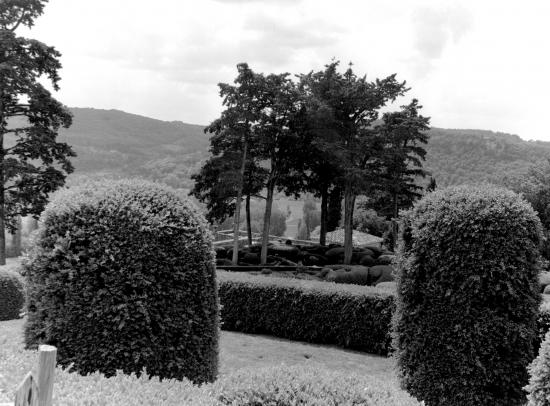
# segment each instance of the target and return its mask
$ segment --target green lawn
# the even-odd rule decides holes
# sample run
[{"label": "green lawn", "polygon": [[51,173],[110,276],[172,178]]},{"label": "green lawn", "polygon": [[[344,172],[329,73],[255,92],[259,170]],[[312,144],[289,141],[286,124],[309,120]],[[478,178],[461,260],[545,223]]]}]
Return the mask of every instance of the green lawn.
[{"label": "green lawn", "polygon": [[[317,345],[264,336],[243,334],[223,331],[221,335],[220,348],[220,373],[225,374],[231,371],[245,367],[262,367],[282,364],[289,365],[306,364],[316,366],[323,366],[333,370],[352,372],[375,377],[385,382],[393,382],[397,385],[392,359],[353,351],[344,350],[336,347]],[[36,360],[34,353],[24,350],[22,342],[22,330],[24,319],[0,322],[0,403],[11,400],[11,392]],[[13,368],[14,359],[25,358],[24,362],[18,362],[19,368]]]}]

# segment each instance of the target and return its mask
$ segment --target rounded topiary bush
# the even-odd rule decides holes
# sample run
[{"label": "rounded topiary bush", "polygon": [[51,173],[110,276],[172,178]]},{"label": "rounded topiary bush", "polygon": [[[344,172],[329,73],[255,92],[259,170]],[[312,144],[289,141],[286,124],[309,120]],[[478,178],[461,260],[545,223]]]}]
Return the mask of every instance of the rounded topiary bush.
[{"label": "rounded topiary bush", "polygon": [[513,192],[489,186],[471,187],[462,186],[440,190],[423,198],[405,215],[397,280],[397,306],[393,321],[394,345],[403,387],[427,405],[508,405],[522,405],[525,401],[525,394],[522,389],[527,383],[528,377],[526,368],[535,356],[534,349],[537,339],[537,316],[540,300],[540,288],[538,282],[538,250],[542,237],[540,221],[529,204]]},{"label": "rounded topiary bush", "polygon": [[550,330],[546,335],[541,345],[538,356],[528,368],[530,375],[529,385],[525,388],[528,392],[528,406],[550,406]]},{"label": "rounded topiary bush", "polygon": [[94,182],[58,193],[46,208],[28,261],[24,266],[28,281],[29,306],[25,335],[27,347],[35,347],[39,342],[58,346],[58,362],[62,365],[73,363],[76,370],[82,373],[100,371],[109,376],[120,370],[139,373],[145,368],[149,374],[165,378],[188,378],[195,382],[213,381],[217,374],[219,313],[211,237],[204,220],[191,203],[170,188],[143,181],[122,180]]},{"label": "rounded topiary bush", "polygon": [[0,321],[10,320],[19,318],[24,302],[24,290],[22,281],[20,275],[13,271],[0,269]]}]

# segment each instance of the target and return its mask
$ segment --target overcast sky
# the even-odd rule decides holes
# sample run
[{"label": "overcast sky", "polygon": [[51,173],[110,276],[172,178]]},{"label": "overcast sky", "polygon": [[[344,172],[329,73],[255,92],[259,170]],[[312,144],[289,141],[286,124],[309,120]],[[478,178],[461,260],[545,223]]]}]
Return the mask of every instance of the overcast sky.
[{"label": "overcast sky", "polygon": [[451,128],[476,128],[515,133],[525,139],[550,140],[548,98],[550,94],[550,0],[509,1],[321,0],[50,0],[43,15],[30,32],[20,30],[20,34],[38,39],[57,48],[62,54],[61,89],[55,97],[70,107],[90,107],[121,110],[164,120],[177,120],[197,124],[206,124],[216,118],[222,108],[217,83],[234,81],[237,62],[248,62],[253,70],[266,73],[305,73],[311,70],[319,70],[334,57],[345,64],[352,60],[357,73],[373,79],[395,73],[412,88],[400,104],[404,104],[416,96],[424,107],[423,114],[432,117],[432,126]]}]

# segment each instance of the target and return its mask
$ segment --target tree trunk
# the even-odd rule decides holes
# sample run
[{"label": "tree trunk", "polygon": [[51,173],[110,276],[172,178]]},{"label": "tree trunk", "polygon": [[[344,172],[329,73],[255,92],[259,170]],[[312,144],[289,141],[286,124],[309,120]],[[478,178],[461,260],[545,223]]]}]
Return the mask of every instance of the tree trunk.
[{"label": "tree trunk", "polygon": [[38,229],[38,221],[36,218],[32,217],[30,217],[29,224],[29,234]]},{"label": "tree trunk", "polygon": [[5,227],[5,212],[4,179],[4,142],[4,133],[5,129],[4,127],[3,92],[0,88],[0,181],[0,249],[0,265],[6,265],[6,250]]},{"label": "tree trunk", "polygon": [[246,221],[247,231],[248,241],[248,245],[252,245],[252,235],[251,224],[250,203],[250,195],[246,195],[246,204],[245,208],[246,212]]},{"label": "tree trunk", "polygon": [[12,235],[12,240],[13,254],[16,258],[17,257],[21,256],[21,235],[22,221],[21,216],[17,216],[17,220],[16,229]]},{"label": "tree trunk", "polygon": [[267,184],[267,191],[266,204],[264,216],[263,232],[262,237],[261,258],[261,263],[263,266],[267,261],[267,247],[269,240],[270,223],[274,191],[275,183],[271,178]]},{"label": "tree trunk", "polygon": [[233,249],[232,260],[233,265],[238,265],[239,238],[240,220],[240,212],[243,189],[247,154],[247,143],[245,139],[243,151],[241,170],[240,173],[240,183],[238,188],[236,200],[235,205],[235,211],[233,231],[234,233]]},{"label": "tree trunk", "polygon": [[353,242],[352,238],[353,232],[353,215],[355,200],[355,195],[352,188],[352,184],[347,184],[345,189],[344,198],[344,210],[345,208],[344,217],[344,264],[348,265],[351,264],[352,257],[353,251]]},{"label": "tree trunk", "polygon": [[398,201],[398,197],[397,193],[394,193],[393,198],[393,218],[397,219],[398,217],[399,212]]},{"label": "tree trunk", "polygon": [[327,223],[328,211],[328,186],[324,184],[321,194],[321,216],[320,233],[320,237],[319,241],[320,245],[325,246],[326,244]]},{"label": "tree trunk", "polygon": [[337,186],[332,189],[329,195],[328,201],[327,220],[327,231],[333,231],[338,228],[341,217],[341,211],[342,191],[341,187]]}]

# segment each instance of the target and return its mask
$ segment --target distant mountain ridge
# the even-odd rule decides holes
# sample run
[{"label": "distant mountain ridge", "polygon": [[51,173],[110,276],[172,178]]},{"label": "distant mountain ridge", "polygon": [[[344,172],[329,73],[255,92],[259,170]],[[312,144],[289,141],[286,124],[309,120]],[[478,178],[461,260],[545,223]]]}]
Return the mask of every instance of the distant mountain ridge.
[{"label": "distant mountain ridge", "polygon": [[73,125],[68,129],[61,129],[59,139],[72,145],[78,155],[73,161],[75,168],[75,174],[102,174],[122,176],[138,176],[166,182],[172,186],[190,188],[191,182],[190,175],[200,168],[201,162],[208,155],[209,137],[203,132],[204,126],[174,121],[168,122],[128,113],[118,110],[105,110],[89,108],[70,108],[73,115]]},{"label": "distant mountain ridge", "polygon": [[[71,144],[79,156],[73,160],[76,174],[102,174],[118,176],[137,176],[162,181],[178,188],[192,188],[191,175],[199,170],[203,161],[209,157],[209,135],[203,132],[204,126],[175,121],[169,122],[132,114],[117,110],[106,110],[90,108],[70,108],[74,116],[72,128],[60,130],[60,140]],[[516,135],[482,130],[450,129],[432,128],[430,132],[425,168],[432,172],[439,186],[488,181],[500,183],[504,176],[525,172],[529,166],[550,156],[550,142],[536,141],[525,141]]]}]

